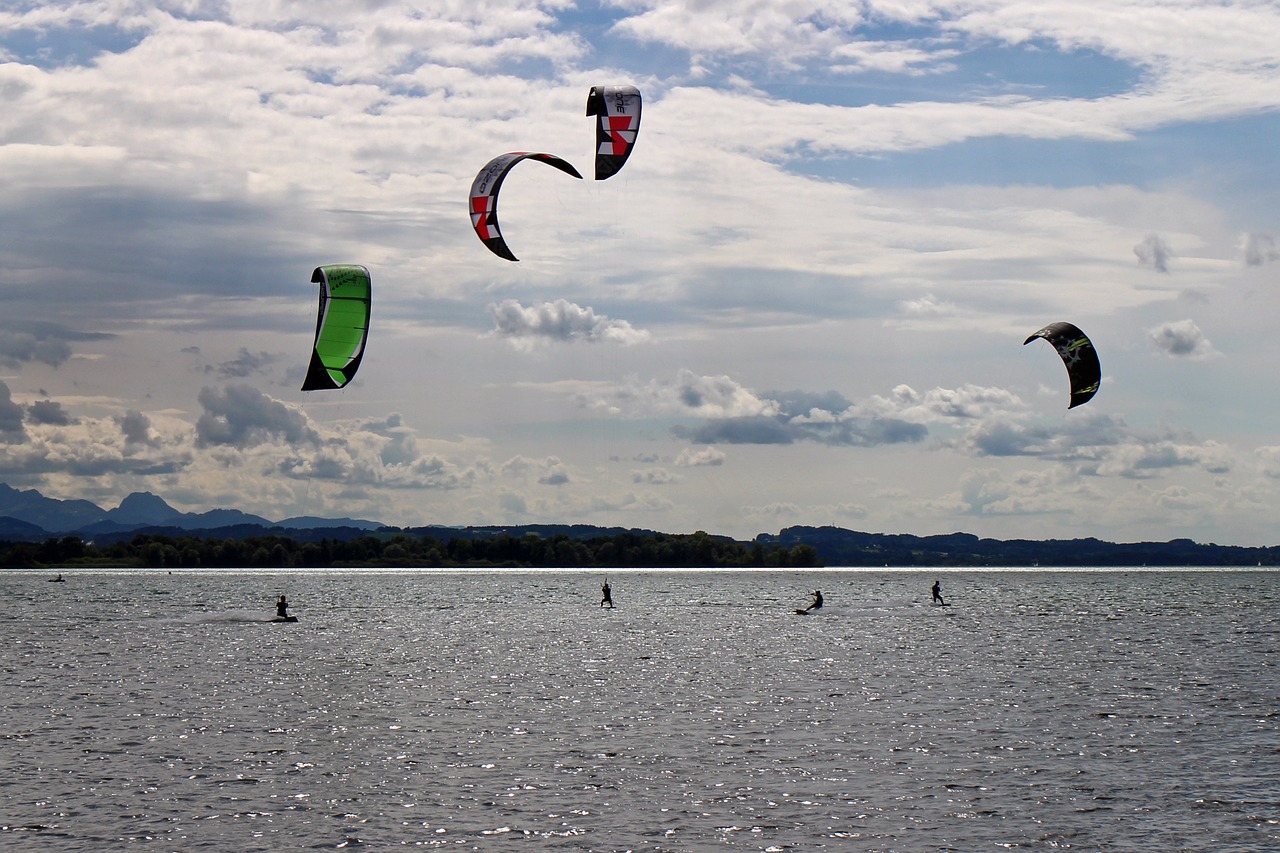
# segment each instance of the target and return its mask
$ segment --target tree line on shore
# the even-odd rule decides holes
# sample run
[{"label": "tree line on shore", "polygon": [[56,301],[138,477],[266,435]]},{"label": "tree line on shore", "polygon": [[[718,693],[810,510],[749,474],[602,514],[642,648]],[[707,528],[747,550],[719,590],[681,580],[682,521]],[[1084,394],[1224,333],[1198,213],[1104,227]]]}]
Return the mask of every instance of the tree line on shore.
[{"label": "tree line on shore", "polygon": [[302,542],[285,536],[270,535],[237,539],[139,534],[131,539],[99,546],[75,536],[48,539],[42,543],[0,542],[0,568],[255,568],[458,567],[462,568],[503,567],[618,568],[627,567],[716,568],[775,567],[784,569],[822,566],[817,550],[808,544],[744,543],[699,532],[692,534],[633,533],[578,539],[563,535],[552,536],[499,534],[488,539],[448,538],[400,534]]}]

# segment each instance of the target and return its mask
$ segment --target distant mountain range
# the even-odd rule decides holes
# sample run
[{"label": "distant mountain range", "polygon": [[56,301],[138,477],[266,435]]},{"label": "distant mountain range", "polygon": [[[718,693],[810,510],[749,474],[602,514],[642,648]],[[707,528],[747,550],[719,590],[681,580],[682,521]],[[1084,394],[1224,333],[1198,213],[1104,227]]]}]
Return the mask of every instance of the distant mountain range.
[{"label": "distant mountain range", "polygon": [[[34,490],[18,490],[0,483],[0,542],[38,542],[72,536],[101,545],[130,540],[139,534],[212,539],[240,539],[276,535],[304,542],[353,539],[374,534],[384,540],[401,534],[445,541],[534,536],[545,539],[652,538],[668,535],[644,529],[571,524],[538,524],[493,526],[394,528],[376,521],[348,518],[296,517],[275,521],[234,509],[217,509],[199,513],[181,513],[153,493],[131,493],[115,508],[107,511],[86,500],[62,500],[46,497]],[[763,546],[812,547],[823,565],[858,567],[899,566],[958,567],[1015,566],[1280,566],[1280,546],[1252,547],[1196,543],[1188,539],[1117,544],[1091,538],[1064,540],[998,540],[962,533],[926,536],[858,532],[836,527],[795,526],[773,534],[758,534],[752,541]]]},{"label": "distant mountain range", "polygon": [[0,540],[19,541],[42,541],[49,538],[73,535],[85,539],[110,539],[141,532],[206,532],[229,528],[248,528],[253,536],[274,529],[293,531],[343,529],[370,531],[384,527],[380,522],[349,518],[296,517],[275,521],[234,509],[216,509],[200,513],[183,513],[168,505],[162,498],[147,492],[136,492],[129,495],[115,509],[105,510],[88,500],[64,500],[46,497],[36,490],[19,490],[0,483]]}]

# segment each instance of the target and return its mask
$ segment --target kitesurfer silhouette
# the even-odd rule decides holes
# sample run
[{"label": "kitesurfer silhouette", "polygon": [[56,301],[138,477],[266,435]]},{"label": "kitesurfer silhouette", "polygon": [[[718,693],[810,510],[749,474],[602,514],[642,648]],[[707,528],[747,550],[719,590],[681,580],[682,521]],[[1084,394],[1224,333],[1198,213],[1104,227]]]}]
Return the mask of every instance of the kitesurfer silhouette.
[{"label": "kitesurfer silhouette", "polygon": [[277,618],[288,618],[288,604],[285,595],[280,595],[276,603]]},{"label": "kitesurfer silhouette", "polygon": [[815,590],[812,594],[814,597],[814,601],[801,612],[811,612],[822,608],[824,603],[822,594],[819,590]]},{"label": "kitesurfer silhouette", "polygon": [[932,597],[932,602],[945,606],[946,606],[940,591],[940,581],[936,580],[931,589]]},{"label": "kitesurfer silhouette", "polygon": [[600,604],[601,608],[606,606],[611,610],[614,606],[611,596],[611,588],[606,578],[601,588],[602,598]]}]

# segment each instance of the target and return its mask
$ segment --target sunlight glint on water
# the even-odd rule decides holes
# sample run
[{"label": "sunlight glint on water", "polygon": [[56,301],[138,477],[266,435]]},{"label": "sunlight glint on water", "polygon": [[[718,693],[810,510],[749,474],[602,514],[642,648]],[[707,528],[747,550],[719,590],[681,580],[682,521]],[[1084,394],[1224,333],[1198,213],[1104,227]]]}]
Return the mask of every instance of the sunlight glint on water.
[{"label": "sunlight glint on water", "polygon": [[[562,850],[950,850],[1021,849],[1265,851],[1280,848],[1280,680],[1275,671],[1280,634],[1274,572],[834,571],[809,572],[609,572],[617,610],[597,608],[601,575],[593,572],[82,572],[51,586],[48,573],[6,572],[0,739],[0,845],[47,850],[104,850],[150,840],[166,851],[391,848],[479,849],[522,841]],[[273,599],[286,592],[301,620],[297,625],[269,624]],[[814,617],[794,615],[820,587],[828,605]],[[953,606],[926,606],[935,577]]]}]

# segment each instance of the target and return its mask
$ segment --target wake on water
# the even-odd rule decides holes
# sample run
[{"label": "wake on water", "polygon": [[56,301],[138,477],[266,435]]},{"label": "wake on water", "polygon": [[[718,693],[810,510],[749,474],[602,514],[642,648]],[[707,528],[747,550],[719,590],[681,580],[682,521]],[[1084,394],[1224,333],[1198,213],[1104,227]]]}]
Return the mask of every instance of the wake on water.
[{"label": "wake on water", "polygon": [[807,611],[804,615],[838,617],[877,615],[885,615],[918,609],[929,605],[909,599],[889,599],[880,600],[861,601],[855,604],[839,605],[825,605],[821,608]]},{"label": "wake on water", "polygon": [[247,623],[272,622],[276,617],[275,611],[268,611],[252,609],[229,609],[221,611],[212,611],[191,613],[176,617],[166,617],[160,620],[165,623],[180,624],[232,623]]}]

